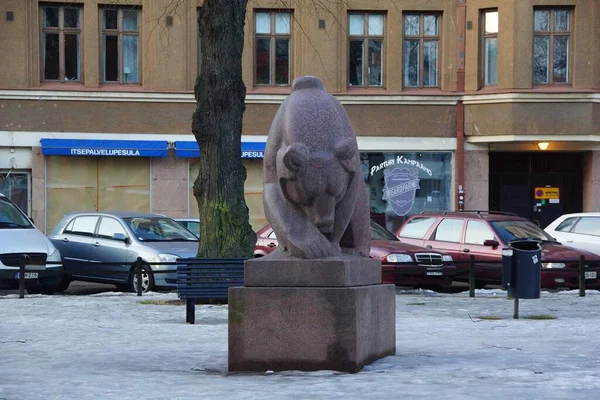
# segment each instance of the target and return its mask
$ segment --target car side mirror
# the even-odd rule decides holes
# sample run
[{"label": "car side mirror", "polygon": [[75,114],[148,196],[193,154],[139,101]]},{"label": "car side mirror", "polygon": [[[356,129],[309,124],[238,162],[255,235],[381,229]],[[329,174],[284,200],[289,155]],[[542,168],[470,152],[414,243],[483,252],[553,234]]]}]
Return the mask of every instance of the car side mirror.
[{"label": "car side mirror", "polygon": [[483,244],[484,246],[488,246],[494,248],[498,247],[499,246],[499,242],[494,239],[486,239],[488,240],[484,240]]},{"label": "car side mirror", "polygon": [[128,237],[125,234],[121,233],[114,233],[113,235],[113,239],[115,240],[122,241],[126,243],[129,243],[130,241]]}]

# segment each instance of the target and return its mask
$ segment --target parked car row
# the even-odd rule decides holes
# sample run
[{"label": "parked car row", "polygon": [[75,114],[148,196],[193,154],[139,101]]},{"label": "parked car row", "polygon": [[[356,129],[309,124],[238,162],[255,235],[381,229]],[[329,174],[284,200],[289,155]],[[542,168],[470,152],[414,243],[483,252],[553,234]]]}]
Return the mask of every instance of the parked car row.
[{"label": "parked car row", "polygon": [[[141,284],[143,291],[174,288],[176,284],[176,266],[159,264],[173,262],[180,258],[195,257],[201,228],[198,219],[189,218],[176,220],[157,214],[129,212],[87,212],[66,214],[47,237],[37,230],[30,219],[4,195],[0,194],[0,289],[16,289],[19,283],[19,264],[21,259],[29,260],[24,278],[28,292],[49,294],[66,290],[72,280],[78,280],[114,284],[123,290],[134,290]],[[512,240],[533,239],[540,242],[542,250],[542,288],[578,288],[578,258],[583,255],[588,263],[585,275],[587,288],[600,288],[600,279],[596,270],[600,265],[600,213],[566,214],[543,230],[528,220],[509,213],[482,211],[457,212],[428,212],[410,217],[395,234],[371,220],[371,258],[382,260],[382,282],[405,286],[428,288],[444,288],[456,281],[468,281],[468,261],[471,255],[475,257],[477,286],[502,283],[501,252]],[[279,245],[274,232],[268,224],[257,232],[255,257],[266,256]],[[140,283],[136,274],[131,274],[133,265],[139,256],[144,261]]]}]

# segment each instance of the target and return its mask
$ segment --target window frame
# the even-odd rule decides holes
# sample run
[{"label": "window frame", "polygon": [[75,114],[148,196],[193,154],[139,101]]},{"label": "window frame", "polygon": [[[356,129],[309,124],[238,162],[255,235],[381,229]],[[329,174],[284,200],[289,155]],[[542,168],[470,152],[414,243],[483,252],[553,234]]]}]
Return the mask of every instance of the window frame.
[{"label": "window frame", "polygon": [[[122,231],[121,233],[123,233],[126,237],[130,237],[127,230],[123,225],[117,218],[105,216],[102,216],[98,222],[97,221],[96,232],[96,236],[99,238],[109,240],[117,240],[110,236],[110,237],[101,233],[101,230],[102,224],[105,220],[109,220],[115,222],[121,227]],[[113,234],[116,233],[120,233],[118,232],[113,232]]]},{"label": "window frame", "polygon": [[[254,47],[253,52],[253,80],[254,86],[261,87],[287,87],[291,86],[293,79],[292,67],[293,63],[293,40],[292,27],[294,19],[293,10],[285,9],[255,9],[253,13],[253,31],[254,35],[253,40]],[[289,39],[288,69],[288,82],[285,84],[276,84],[276,39]],[[257,83],[257,56],[256,51],[258,39],[269,39],[269,83]],[[276,33],[276,23],[275,16],[278,14],[289,14],[289,34]],[[257,14],[269,14],[270,26],[270,33],[257,33],[256,25],[256,21]]]},{"label": "window frame", "polygon": [[487,14],[494,12],[498,14],[498,26],[499,24],[499,16],[500,16],[498,8],[480,9],[481,14],[480,19],[480,67],[480,86],[495,87],[498,83],[498,46],[496,48],[496,82],[492,84],[490,83],[486,83],[486,68],[487,54],[485,46],[486,42],[486,39],[495,39],[498,45],[499,28],[495,33],[486,33],[486,24]]},{"label": "window frame", "polygon": [[[461,218],[447,217],[441,219],[437,224],[432,232],[429,237],[429,241],[433,241],[440,242],[458,244],[463,244],[463,239],[466,227],[466,220]],[[456,241],[445,240],[437,239],[437,233],[440,226],[447,220],[459,221],[463,224],[459,233],[458,240]]]},{"label": "window frame", "polygon": [[569,233],[586,236],[599,237],[600,237],[600,234],[584,233],[580,232],[576,232],[576,230],[580,223],[586,219],[595,220],[596,220],[600,221],[600,217],[594,216],[582,216],[578,218],[578,219],[573,225],[570,232]]},{"label": "window frame", "polygon": [[[485,240],[497,240],[494,230],[490,227],[488,223],[483,220],[468,219],[464,228],[464,236],[463,243],[467,245],[484,246]],[[491,238],[483,239],[482,243],[476,242],[478,243],[468,241],[469,235],[468,237],[469,231],[469,226],[471,223],[475,224],[480,224],[486,227],[489,232],[492,236]]]},{"label": "window frame", "polygon": [[[409,11],[402,14],[402,87],[405,89],[430,89],[441,88],[441,81],[442,77],[440,73],[440,67],[442,31],[442,19],[443,13],[439,11],[431,11],[421,12]],[[414,86],[407,86],[405,80],[406,74],[404,57],[405,57],[404,45],[407,40],[419,40],[419,72],[418,85]],[[424,86],[423,80],[424,76],[424,41],[437,41],[437,52],[436,67],[437,81],[435,86]],[[424,16],[437,16],[437,36],[424,36]],[[406,34],[406,16],[419,16],[419,36],[411,36]]]},{"label": "window frame", "polygon": [[[348,33],[347,42],[348,46],[347,53],[347,86],[354,88],[384,88],[386,75],[385,70],[385,61],[386,63],[385,51],[386,41],[385,43],[386,21],[386,12],[370,11],[361,12],[353,11],[348,13],[347,19],[348,25]],[[350,85],[350,41],[362,40],[363,44],[362,75],[362,85]],[[377,40],[381,41],[381,82],[378,86],[369,84],[370,71],[369,60],[369,40]],[[350,17],[353,15],[363,15],[363,35],[352,35],[350,32]],[[372,16],[381,16],[383,19],[381,35],[369,34],[369,18]]]},{"label": "window frame", "polygon": [[[83,83],[84,59],[82,52],[83,48],[83,26],[82,12],[83,8],[80,4],[72,3],[65,4],[59,3],[40,3],[40,82],[62,82]],[[49,79],[45,78],[45,45],[46,41],[45,34],[59,34],[59,79]],[[78,65],[79,79],[65,79],[65,72],[66,68],[65,59],[65,34],[78,35]],[[64,28],[64,19],[65,9],[78,9],[78,28]],[[45,27],[46,8],[58,8],[59,12],[58,17],[58,27]]]},{"label": "window frame", "polygon": [[[554,7],[542,6],[533,8],[532,66],[531,72],[532,74],[532,83],[534,86],[565,85],[572,85],[572,67],[573,31],[573,22],[574,16],[573,7]],[[568,45],[566,82],[554,82],[554,36],[564,36],[568,37]],[[535,66],[535,38],[542,36],[548,37],[548,82],[536,82],[534,70]],[[549,20],[548,31],[536,31],[535,26],[535,15],[536,11],[549,11]],[[568,31],[554,31],[555,21],[555,11],[568,11]]]},{"label": "window frame", "polygon": [[[95,215],[78,215],[73,218],[73,220],[68,223],[63,232],[66,234],[68,234],[85,237],[95,237],[99,225],[100,217]],[[91,219],[95,218],[96,220],[93,231],[92,232],[88,232],[73,230],[74,226],[78,219],[84,219],[86,218],[91,218]],[[70,230],[66,231],[69,226],[71,227]]]},{"label": "window frame", "polygon": [[[99,17],[100,41],[99,47],[100,51],[100,84],[138,85],[142,85],[142,47],[140,44],[141,40],[141,7],[133,6],[123,6],[108,5],[100,7]],[[124,82],[124,59],[123,50],[124,52],[123,39],[124,36],[137,36],[137,61],[138,77],[137,82]],[[106,49],[105,36],[117,36],[118,52],[118,81],[109,81],[105,80],[106,71],[105,67]],[[123,11],[137,11],[137,30],[123,31]],[[104,16],[106,10],[117,10],[117,29],[104,29]]]}]

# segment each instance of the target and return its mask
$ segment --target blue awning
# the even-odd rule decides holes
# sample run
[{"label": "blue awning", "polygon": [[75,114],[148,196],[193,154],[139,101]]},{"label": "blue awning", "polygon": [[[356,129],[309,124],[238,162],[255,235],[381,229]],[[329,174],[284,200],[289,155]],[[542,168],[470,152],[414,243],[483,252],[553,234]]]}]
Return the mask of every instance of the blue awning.
[{"label": "blue awning", "polygon": [[111,140],[63,139],[45,138],[41,140],[42,155],[92,156],[136,157],[166,157],[167,153],[168,141],[138,140]]},{"label": "blue awning", "polygon": [[[194,158],[200,157],[200,151],[197,142],[193,141],[176,141],[175,144],[176,155],[179,157]],[[264,158],[264,152],[266,144],[265,142],[242,142],[241,145],[242,152],[241,153],[241,158]]]}]

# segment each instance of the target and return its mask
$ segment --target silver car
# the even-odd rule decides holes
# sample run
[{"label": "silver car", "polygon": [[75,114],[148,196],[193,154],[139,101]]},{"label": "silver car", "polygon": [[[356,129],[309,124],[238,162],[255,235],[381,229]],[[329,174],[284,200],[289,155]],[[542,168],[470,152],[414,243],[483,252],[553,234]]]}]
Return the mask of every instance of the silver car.
[{"label": "silver car", "polygon": [[120,289],[136,291],[137,285],[137,274],[129,274],[133,269],[133,264],[140,256],[144,261],[142,280],[142,288],[144,292],[156,289],[172,289],[176,287],[176,265],[155,265],[151,263],[173,262],[180,258],[195,257],[198,249],[198,238],[172,219],[165,216],[147,213],[125,212],[87,212],[66,214],[48,236],[51,241],[60,251],[65,269],[69,274],[61,286],[62,291],[66,289],[71,279],[114,284]]}]

